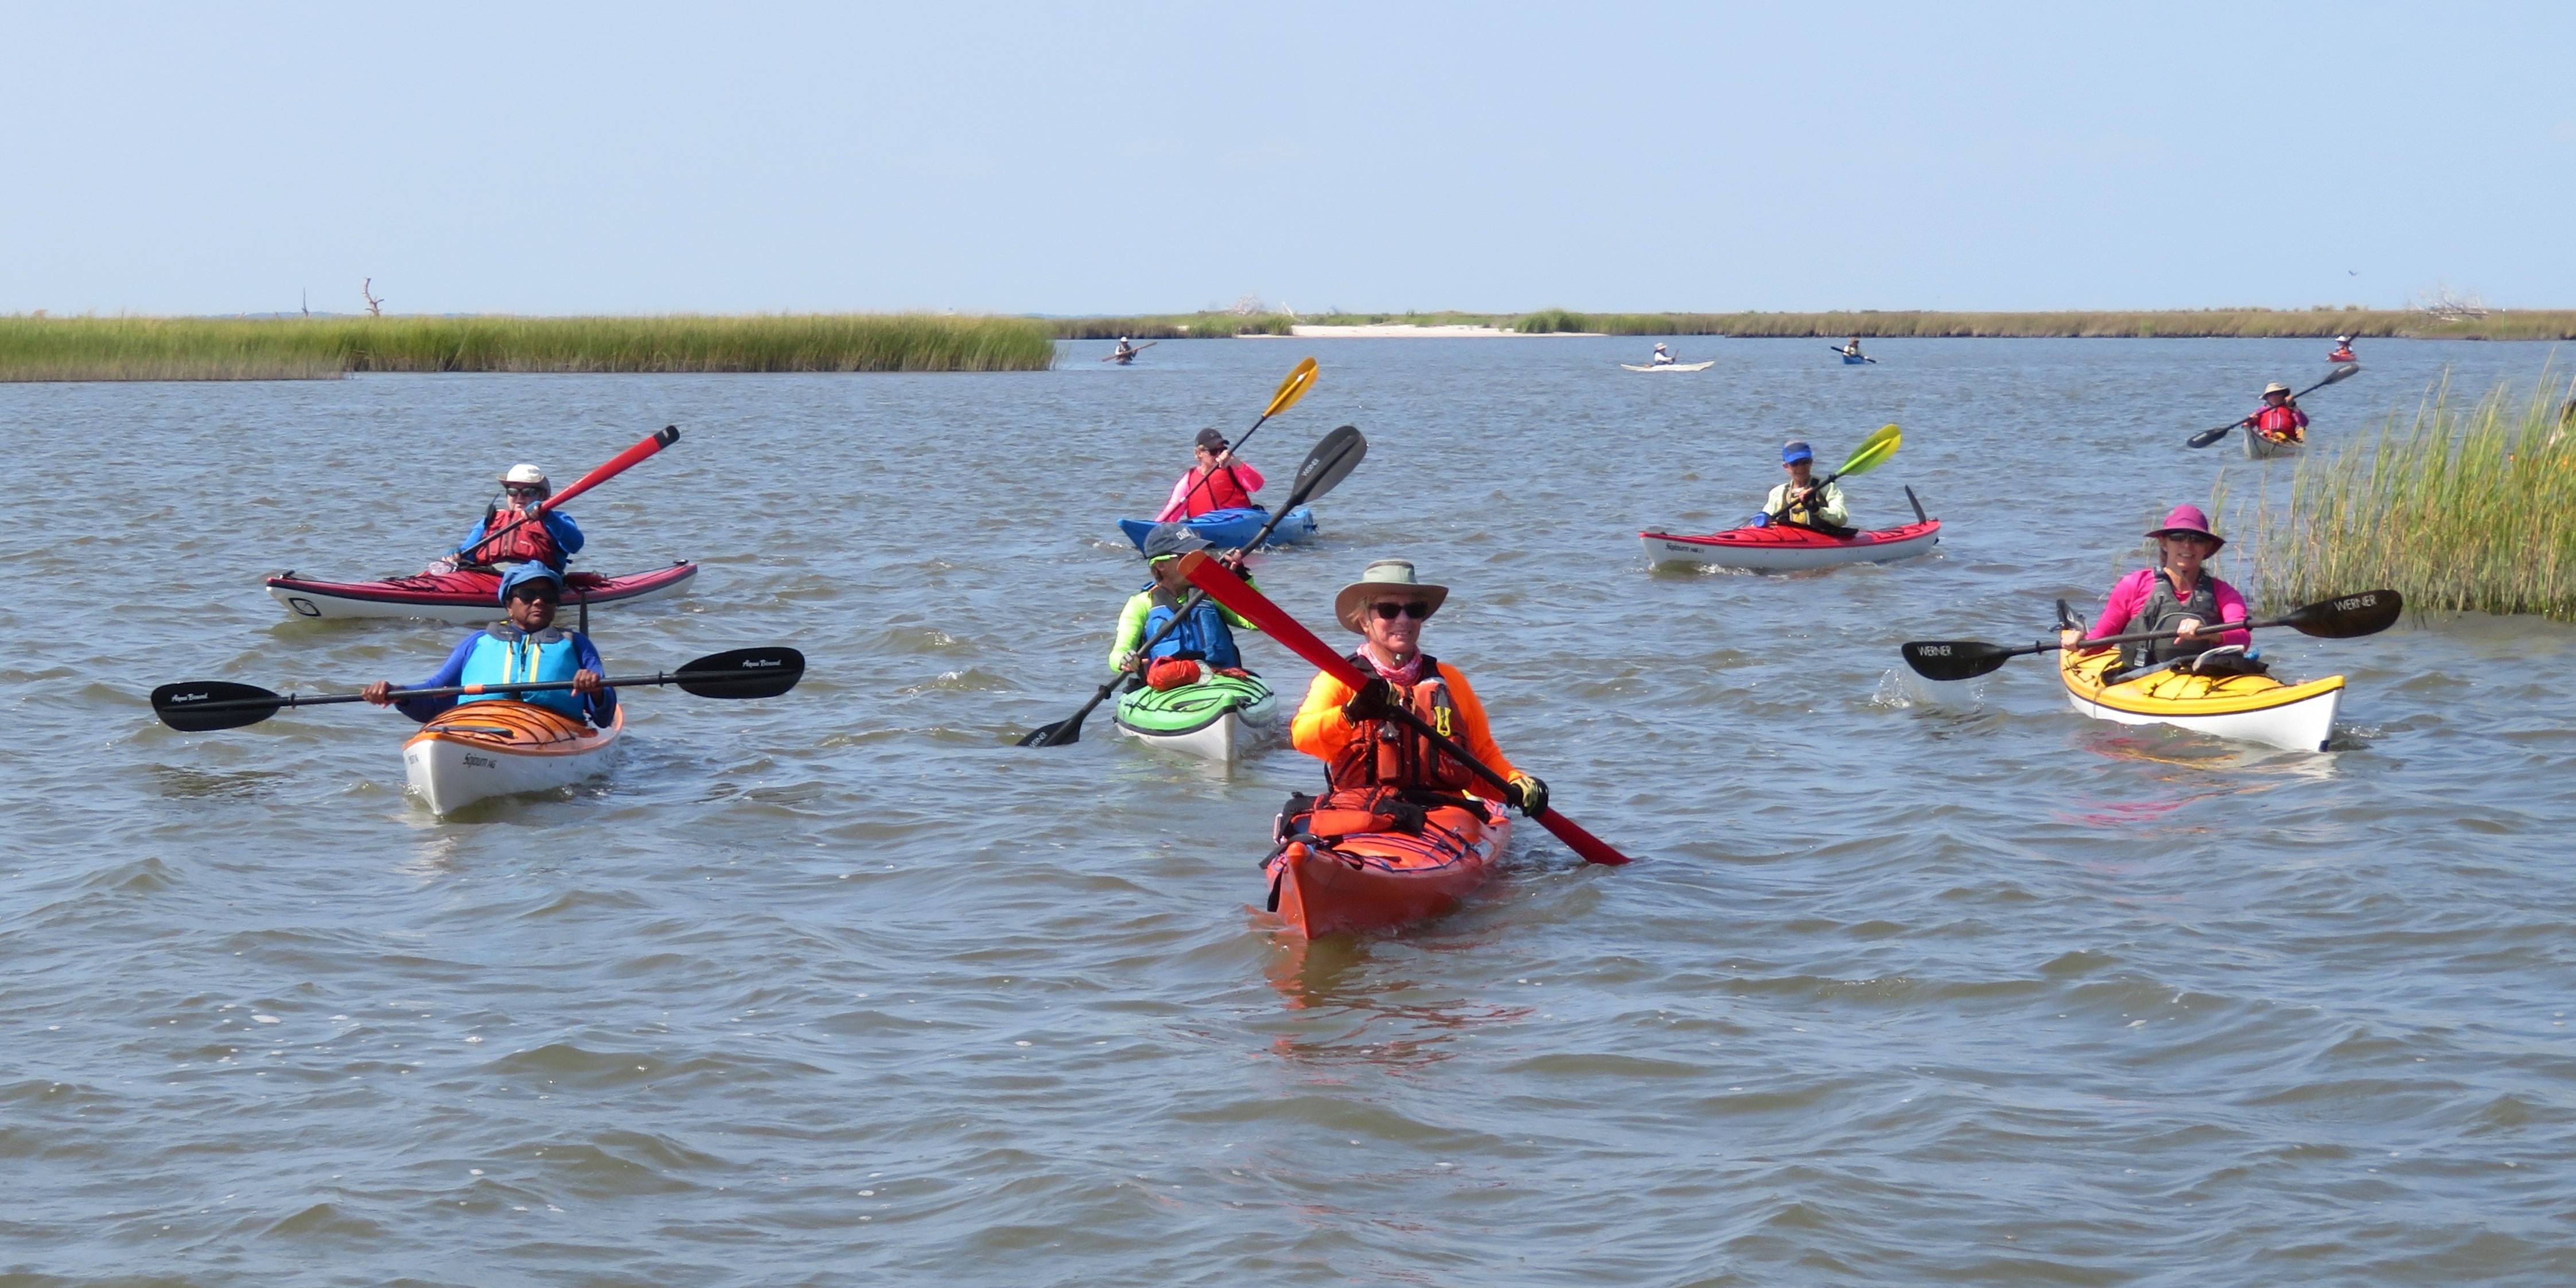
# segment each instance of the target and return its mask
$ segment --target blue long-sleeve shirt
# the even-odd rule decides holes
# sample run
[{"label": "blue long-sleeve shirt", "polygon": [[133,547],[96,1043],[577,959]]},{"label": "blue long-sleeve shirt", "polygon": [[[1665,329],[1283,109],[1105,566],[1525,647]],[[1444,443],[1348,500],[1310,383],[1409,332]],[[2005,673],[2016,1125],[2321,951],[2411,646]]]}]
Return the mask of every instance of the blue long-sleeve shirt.
[{"label": "blue long-sleeve shirt", "polygon": [[[586,539],[571,516],[559,510],[549,510],[540,520],[567,558],[579,552]],[[487,523],[479,520],[451,553],[460,555],[481,540],[487,531]],[[504,512],[492,517],[504,527],[521,516],[515,512]],[[485,552],[484,558],[489,558],[489,552]]]},{"label": "blue long-sleeve shirt", "polygon": [[[429,676],[404,688],[443,688],[460,686],[467,660],[477,640],[484,632],[479,631],[461,641],[439,669]],[[456,705],[456,697],[398,699],[394,705],[407,716],[423,724]],[[612,719],[616,705],[615,689],[611,688],[584,699],[585,715],[595,727],[605,728]],[[591,641],[581,632],[565,632],[573,640],[579,669],[605,674],[604,664]]]}]

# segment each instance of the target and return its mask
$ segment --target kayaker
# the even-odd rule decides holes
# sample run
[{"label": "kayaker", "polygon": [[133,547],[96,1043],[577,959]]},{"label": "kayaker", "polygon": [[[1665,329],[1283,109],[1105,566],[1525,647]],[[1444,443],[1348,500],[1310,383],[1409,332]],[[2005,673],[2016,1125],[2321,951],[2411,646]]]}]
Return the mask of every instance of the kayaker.
[{"label": "kayaker", "polygon": [[394,706],[424,724],[452,706],[479,701],[521,701],[546,707],[605,728],[614,716],[616,692],[602,685],[603,662],[587,635],[553,626],[563,589],[563,574],[538,562],[517,565],[504,576],[498,597],[507,617],[459,643],[438,671],[407,688],[440,688],[464,685],[570,680],[573,689],[479,697],[399,698],[388,680],[373,682],[361,692],[367,702]]},{"label": "kayaker", "polygon": [[[2098,639],[2121,634],[2173,630],[2188,632],[2173,639],[2132,644],[2122,670],[2134,670],[2194,656],[2223,645],[2248,645],[2252,636],[2244,629],[2201,632],[2203,625],[2241,623],[2249,617],[2244,599],[2234,587],[2206,572],[2204,565],[2226,542],[2212,531],[2202,509],[2190,504],[2176,506],[2147,536],[2157,542],[2157,566],[2129,573],[2113,587],[2104,610],[2081,639]],[[2063,643],[2078,643],[2078,633],[2069,629],[2061,634]]]},{"label": "kayaker", "polygon": [[1198,432],[1195,445],[1196,465],[1174,485],[1165,508],[1156,517],[1158,523],[1173,522],[1219,510],[1255,507],[1252,497],[1264,484],[1262,473],[1234,457],[1223,434],[1212,427]]},{"label": "kayaker", "polygon": [[1128,336],[1120,336],[1111,358],[1122,365],[1129,364],[1140,350],[1133,346]]},{"label": "kayaker", "polygon": [[1461,794],[1491,795],[1491,789],[1469,770],[1388,713],[1406,706],[1511,783],[1505,802],[1534,815],[1545,810],[1548,790],[1540,779],[1515,769],[1494,742],[1484,710],[1461,671],[1420,651],[1421,624],[1444,603],[1449,588],[1419,582],[1411,561],[1389,558],[1368,564],[1361,579],[1341,589],[1334,605],[1339,622],[1365,640],[1349,658],[1369,682],[1356,693],[1328,674],[1317,674],[1292,725],[1292,745],[1325,762],[1329,787],[1321,808],[1379,811],[1388,797],[1418,805]]},{"label": "kayaker", "polygon": [[[570,515],[560,510],[538,512],[538,508],[551,493],[551,485],[544,471],[533,463],[519,463],[499,477],[504,493],[487,505],[486,513],[457,548],[441,559],[430,571],[497,570],[505,565],[534,562],[562,571],[569,557],[581,550],[585,539]],[[514,523],[521,516],[538,516],[532,522]],[[497,539],[486,543],[485,534],[499,531]]]},{"label": "kayaker", "polygon": [[[1152,638],[1192,595],[1193,586],[1179,570],[1182,555],[1209,548],[1210,543],[1180,523],[1168,523],[1153,529],[1142,546],[1153,579],[1125,603],[1110,657],[1111,669],[1139,674],[1150,687],[1166,690],[1201,681],[1216,672],[1244,673],[1232,628],[1258,630],[1252,622],[1205,598],[1145,654],[1137,652],[1147,639]],[[1238,558],[1223,561],[1240,573]]]},{"label": "kayaker", "polygon": [[1863,356],[1861,349],[1860,336],[1851,336],[1840,351],[1846,357],[1858,358]]},{"label": "kayaker", "polygon": [[1650,358],[1650,365],[1656,366],[1673,365],[1676,361],[1675,357],[1669,351],[1666,343],[1658,342],[1654,347],[1653,353]]},{"label": "kayaker", "polygon": [[2263,394],[2264,408],[2239,423],[2272,442],[2300,443],[2304,441],[2304,431],[2310,422],[2308,416],[2296,406],[2289,386],[2278,381],[2268,384]]},{"label": "kayaker", "polygon": [[1790,479],[1772,489],[1766,498],[1763,517],[1769,522],[1804,527],[1835,536],[1851,536],[1845,502],[1838,482],[1826,481],[1819,485],[1812,477],[1813,452],[1808,442],[1792,439],[1783,444],[1782,464]]},{"label": "kayaker", "polygon": [[2340,364],[2358,361],[2352,348],[2350,336],[2336,336],[2336,347],[2329,355],[2329,362]]}]

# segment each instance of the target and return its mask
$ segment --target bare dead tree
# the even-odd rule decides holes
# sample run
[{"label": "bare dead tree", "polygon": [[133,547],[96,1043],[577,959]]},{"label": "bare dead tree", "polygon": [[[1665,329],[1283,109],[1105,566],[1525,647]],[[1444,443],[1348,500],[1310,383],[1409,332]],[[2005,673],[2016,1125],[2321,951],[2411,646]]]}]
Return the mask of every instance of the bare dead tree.
[{"label": "bare dead tree", "polygon": [[371,316],[381,317],[381,306],[384,301],[372,294],[372,277],[364,278],[362,286],[362,296],[365,300]]}]

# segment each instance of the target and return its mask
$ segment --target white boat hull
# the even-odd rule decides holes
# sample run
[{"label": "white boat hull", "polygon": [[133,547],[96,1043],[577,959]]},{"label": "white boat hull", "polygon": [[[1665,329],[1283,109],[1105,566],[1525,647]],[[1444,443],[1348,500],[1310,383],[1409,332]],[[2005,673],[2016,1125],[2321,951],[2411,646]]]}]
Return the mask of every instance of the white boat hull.
[{"label": "white boat hull", "polygon": [[2270,459],[2286,457],[2295,457],[2301,454],[2303,444],[2298,442],[2277,442],[2247,429],[2243,435],[2243,453],[2250,459]]},{"label": "white boat hull", "polygon": [[1796,571],[1847,564],[1897,561],[1929,554],[1939,543],[1938,523],[1919,533],[1896,539],[1852,544],[1768,547],[1713,543],[1703,539],[1658,532],[1641,533],[1641,543],[1650,565],[1694,564],[1766,572]]},{"label": "white boat hull", "polygon": [[1629,371],[1644,372],[1656,371],[1695,372],[1709,369],[1715,365],[1713,360],[1694,363],[1680,363],[1639,365],[1621,363],[1622,368]]},{"label": "white boat hull", "polygon": [[2202,734],[2294,751],[2325,751],[2344,690],[2339,686],[2294,702],[2254,711],[2207,715],[2149,715],[2108,706],[2070,691],[2070,701],[2079,714],[2129,725],[2167,724]]},{"label": "white boat hull", "polygon": [[1279,719],[1276,697],[1267,697],[1249,707],[1235,707],[1195,729],[1184,732],[1150,731],[1134,728],[1112,719],[1119,731],[1147,745],[1228,764],[1245,751],[1274,737]]},{"label": "white boat hull", "polygon": [[445,815],[494,797],[556,790],[591,779],[609,770],[624,728],[622,705],[609,726],[567,748],[535,751],[506,751],[488,740],[425,730],[407,742],[403,750],[408,786],[434,814]]}]

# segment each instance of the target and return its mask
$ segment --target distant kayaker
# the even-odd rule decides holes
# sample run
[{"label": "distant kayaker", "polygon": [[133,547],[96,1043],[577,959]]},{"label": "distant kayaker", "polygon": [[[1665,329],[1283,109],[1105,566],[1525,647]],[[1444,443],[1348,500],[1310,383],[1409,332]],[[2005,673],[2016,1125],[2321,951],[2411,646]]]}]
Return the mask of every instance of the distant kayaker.
[{"label": "distant kayaker", "polygon": [[[540,466],[521,462],[499,477],[504,493],[487,505],[486,513],[457,548],[434,565],[431,571],[454,571],[460,569],[496,570],[510,564],[537,562],[561,572],[570,556],[579,552],[586,540],[570,515],[560,510],[546,511],[529,522],[515,523],[521,516],[538,516],[538,508],[551,493],[551,484]],[[485,541],[486,534],[499,533],[495,540]]]},{"label": "distant kayaker", "polygon": [[[2128,574],[2112,589],[2105,609],[2081,639],[2097,639],[2121,634],[2176,630],[2190,632],[2168,640],[2132,644],[2123,670],[2131,670],[2198,655],[2218,646],[2249,644],[2251,632],[2240,630],[2199,631],[2205,625],[2244,622],[2249,614],[2242,596],[2235,588],[2205,571],[2204,563],[2226,543],[2212,531],[2202,509],[2185,503],[2174,508],[2162,524],[2146,535],[2157,542],[2157,566]],[[2063,631],[2062,643],[2077,643],[2077,632]]]},{"label": "distant kayaker", "polygon": [[2298,443],[2304,441],[2304,431],[2310,422],[2308,416],[2296,406],[2290,386],[2279,382],[2268,384],[2263,394],[2264,408],[2239,423],[2270,441],[2278,443]]},{"label": "distant kayaker", "polygon": [[1147,655],[1137,652],[1189,600],[1194,587],[1179,571],[1181,557],[1211,544],[1180,523],[1169,523],[1154,528],[1142,545],[1153,580],[1125,603],[1110,657],[1111,669],[1139,674],[1150,687],[1167,690],[1202,681],[1215,672],[1243,673],[1240,653],[1231,629],[1257,630],[1257,626],[1210,599],[1203,599],[1184,621],[1163,635]]},{"label": "distant kayaker", "polygon": [[1858,358],[1864,356],[1861,349],[1860,337],[1852,335],[1841,349],[1841,353],[1847,358]]},{"label": "distant kayaker", "polygon": [[2357,358],[2351,346],[2352,336],[2336,336],[2336,347],[2329,355],[2329,361],[2337,364],[2355,362]]},{"label": "distant kayaker", "polygon": [[1812,476],[1813,453],[1809,443],[1792,439],[1783,444],[1782,463],[1790,479],[1772,489],[1766,498],[1763,512],[1768,521],[1809,528],[1835,536],[1851,535],[1845,502],[1838,482],[1826,481],[1819,484]]},{"label": "distant kayaker", "polygon": [[1141,350],[1133,345],[1129,337],[1122,336],[1118,338],[1116,347],[1110,357],[1121,365],[1129,364]]},{"label": "distant kayaker", "polygon": [[523,694],[401,699],[389,681],[375,681],[361,692],[368,703],[396,706],[412,718],[425,723],[456,704],[480,701],[522,701],[549,708],[604,728],[614,716],[616,692],[602,685],[603,662],[587,635],[553,626],[563,589],[562,574],[540,563],[528,562],[511,569],[502,580],[499,599],[507,617],[461,642],[438,671],[406,688],[432,688],[522,682],[571,681],[574,688]]},{"label": "distant kayaker", "polygon": [[1657,366],[1674,365],[1677,359],[1670,352],[1666,343],[1659,342],[1654,345],[1654,349],[1650,359],[1650,365]]},{"label": "distant kayaker", "polygon": [[1219,510],[1255,507],[1252,497],[1265,483],[1260,471],[1235,459],[1223,434],[1212,427],[1199,431],[1195,444],[1196,465],[1173,486],[1167,505],[1157,516],[1157,523],[1174,522]]},{"label": "distant kayaker", "polygon": [[1537,777],[1515,769],[1493,741],[1485,712],[1462,672],[1420,651],[1421,623],[1444,603],[1449,588],[1419,582],[1412,562],[1388,558],[1370,563],[1360,579],[1337,594],[1335,612],[1345,628],[1366,638],[1350,659],[1368,681],[1357,693],[1329,675],[1317,674],[1292,725],[1292,745],[1325,762],[1331,793],[1317,804],[1326,809],[1373,809],[1389,795],[1418,804],[1444,796],[1492,793],[1473,773],[1388,713],[1404,706],[1460,744],[1511,783],[1506,802],[1534,814],[1545,810],[1548,789]]}]

